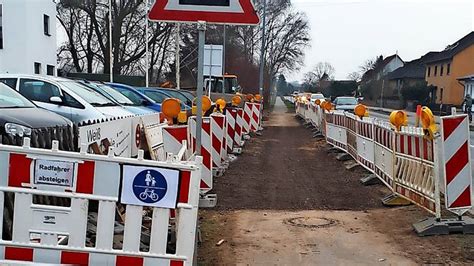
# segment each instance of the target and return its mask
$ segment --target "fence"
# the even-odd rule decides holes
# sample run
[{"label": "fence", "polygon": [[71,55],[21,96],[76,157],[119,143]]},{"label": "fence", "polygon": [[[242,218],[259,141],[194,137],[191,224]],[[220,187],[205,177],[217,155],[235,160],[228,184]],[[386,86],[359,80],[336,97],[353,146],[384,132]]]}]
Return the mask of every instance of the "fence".
[{"label": "fence", "polygon": [[440,194],[439,189],[441,182],[439,172],[437,168],[437,145],[435,141],[426,138],[422,128],[414,127],[403,127],[398,132],[387,122],[371,118],[360,118],[351,113],[339,111],[324,112],[318,106],[314,107],[312,103],[304,103],[296,102],[296,113],[308,123],[312,124],[325,134],[327,142],[333,146],[347,153],[363,167],[374,174],[384,184],[397,195],[410,201],[440,218],[441,217]]},{"label": "fence", "polygon": [[[14,194],[13,220],[11,227],[11,240],[2,237],[0,257],[5,260],[30,261],[38,263],[51,263],[105,265],[109,264],[124,265],[191,265],[193,260],[199,195],[200,169],[203,161],[199,156],[194,162],[162,162],[143,160],[143,153],[136,159],[114,157],[112,147],[108,156],[58,151],[58,142],[54,141],[52,150],[29,148],[30,139],[26,139],[23,147],[0,145],[0,163],[5,166],[1,168],[0,185],[0,213],[3,221],[5,194]],[[38,195],[66,199],[67,205],[41,204],[37,202]],[[174,227],[176,232],[176,244],[173,252],[168,248],[169,226]],[[117,222],[115,213],[120,205],[125,206],[126,211],[118,214],[124,219]],[[142,225],[149,228],[150,232],[143,232]],[[175,213],[177,219],[170,219],[171,212]],[[143,220],[142,216],[144,211],[149,213]]]}]

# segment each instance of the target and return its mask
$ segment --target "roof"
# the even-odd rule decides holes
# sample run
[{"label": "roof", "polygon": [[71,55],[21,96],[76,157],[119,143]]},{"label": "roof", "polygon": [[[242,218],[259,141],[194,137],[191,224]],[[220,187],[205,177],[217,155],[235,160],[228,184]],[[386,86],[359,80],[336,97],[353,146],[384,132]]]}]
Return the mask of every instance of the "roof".
[{"label": "roof", "polygon": [[420,58],[406,63],[404,66],[397,69],[387,75],[389,80],[402,79],[410,78],[413,79],[425,79],[425,72],[426,70],[425,65],[427,61],[431,59],[439,53],[435,52],[429,52]]},{"label": "roof", "polygon": [[428,61],[425,63],[431,63],[448,60],[452,59],[455,55],[469,47],[469,46],[474,45],[474,31],[470,32],[470,33],[454,43],[450,45],[444,50],[440,52],[436,52],[436,54]]},{"label": "roof", "polygon": [[474,75],[469,75],[467,76],[462,77],[456,79],[458,80],[461,81],[474,81]]},{"label": "roof", "polygon": [[377,73],[383,69],[392,61],[397,58],[398,58],[403,62],[404,62],[398,54],[394,54],[394,55],[389,56],[384,59],[383,60],[377,67],[375,70]]}]

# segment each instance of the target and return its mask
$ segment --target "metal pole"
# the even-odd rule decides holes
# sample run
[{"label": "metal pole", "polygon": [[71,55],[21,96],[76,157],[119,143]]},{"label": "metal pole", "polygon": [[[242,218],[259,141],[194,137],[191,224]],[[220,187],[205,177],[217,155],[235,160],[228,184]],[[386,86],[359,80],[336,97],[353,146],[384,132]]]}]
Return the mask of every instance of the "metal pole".
[{"label": "metal pole", "polygon": [[110,82],[113,82],[113,53],[112,34],[112,0],[109,0],[109,56],[110,74]]},{"label": "metal pole", "polygon": [[196,155],[201,155],[202,126],[203,114],[202,103],[204,78],[203,74],[204,66],[204,53],[205,41],[206,23],[200,20],[197,24],[197,28],[199,32],[198,60],[198,65],[197,88],[197,114],[196,125],[197,123],[196,130]]},{"label": "metal pole", "polygon": [[175,38],[176,46],[175,50],[176,50],[175,58],[176,62],[176,88],[179,89],[180,89],[180,48],[180,23],[177,23],[176,34]]},{"label": "metal pole", "polygon": [[222,68],[222,76],[223,80],[222,93],[223,95],[225,92],[225,65],[226,59],[225,55],[226,51],[226,25],[223,25],[223,51]]},{"label": "metal pole", "polygon": [[264,0],[263,12],[262,29],[262,42],[261,47],[260,64],[260,68],[259,87],[259,94],[263,96],[264,76],[265,54],[266,34],[266,14],[267,0]]},{"label": "metal pole", "polygon": [[146,6],[145,21],[145,30],[146,28],[145,35],[145,41],[146,49],[145,53],[146,61],[146,70],[145,74],[146,82],[146,87],[149,87],[149,71],[150,67],[149,52],[149,24],[148,19],[149,1],[147,0],[145,2]]}]

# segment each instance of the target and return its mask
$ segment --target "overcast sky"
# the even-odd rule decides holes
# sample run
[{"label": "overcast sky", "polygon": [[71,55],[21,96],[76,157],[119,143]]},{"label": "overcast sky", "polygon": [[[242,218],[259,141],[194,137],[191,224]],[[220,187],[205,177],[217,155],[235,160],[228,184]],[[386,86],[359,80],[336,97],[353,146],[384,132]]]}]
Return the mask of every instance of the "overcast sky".
[{"label": "overcast sky", "polygon": [[292,0],[296,9],[306,13],[310,22],[312,42],[306,54],[305,65],[301,70],[286,76],[289,81],[301,80],[304,73],[310,70],[317,62],[326,61],[332,64],[336,70],[336,79],[346,79],[349,72],[359,71],[359,67],[365,60],[380,55],[388,56],[397,52],[404,61],[409,61],[420,57],[430,51],[439,51],[464,36],[474,29],[474,0]]}]

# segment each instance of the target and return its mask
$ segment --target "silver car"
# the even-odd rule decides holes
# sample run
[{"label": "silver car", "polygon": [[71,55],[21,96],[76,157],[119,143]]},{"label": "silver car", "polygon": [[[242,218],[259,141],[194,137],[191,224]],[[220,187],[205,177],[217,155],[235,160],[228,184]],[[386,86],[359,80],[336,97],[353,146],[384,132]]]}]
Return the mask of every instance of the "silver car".
[{"label": "silver car", "polygon": [[4,83],[18,91],[28,99],[32,101],[40,107],[61,115],[76,123],[89,120],[102,119],[116,117],[124,117],[134,115],[116,103],[99,93],[91,89],[72,80],[55,77],[51,77],[27,75],[0,74],[0,82]]},{"label": "silver car", "polygon": [[350,112],[354,112],[354,108],[358,105],[358,99],[357,99],[354,97],[337,97],[334,102],[335,108],[337,110],[341,110]]}]

